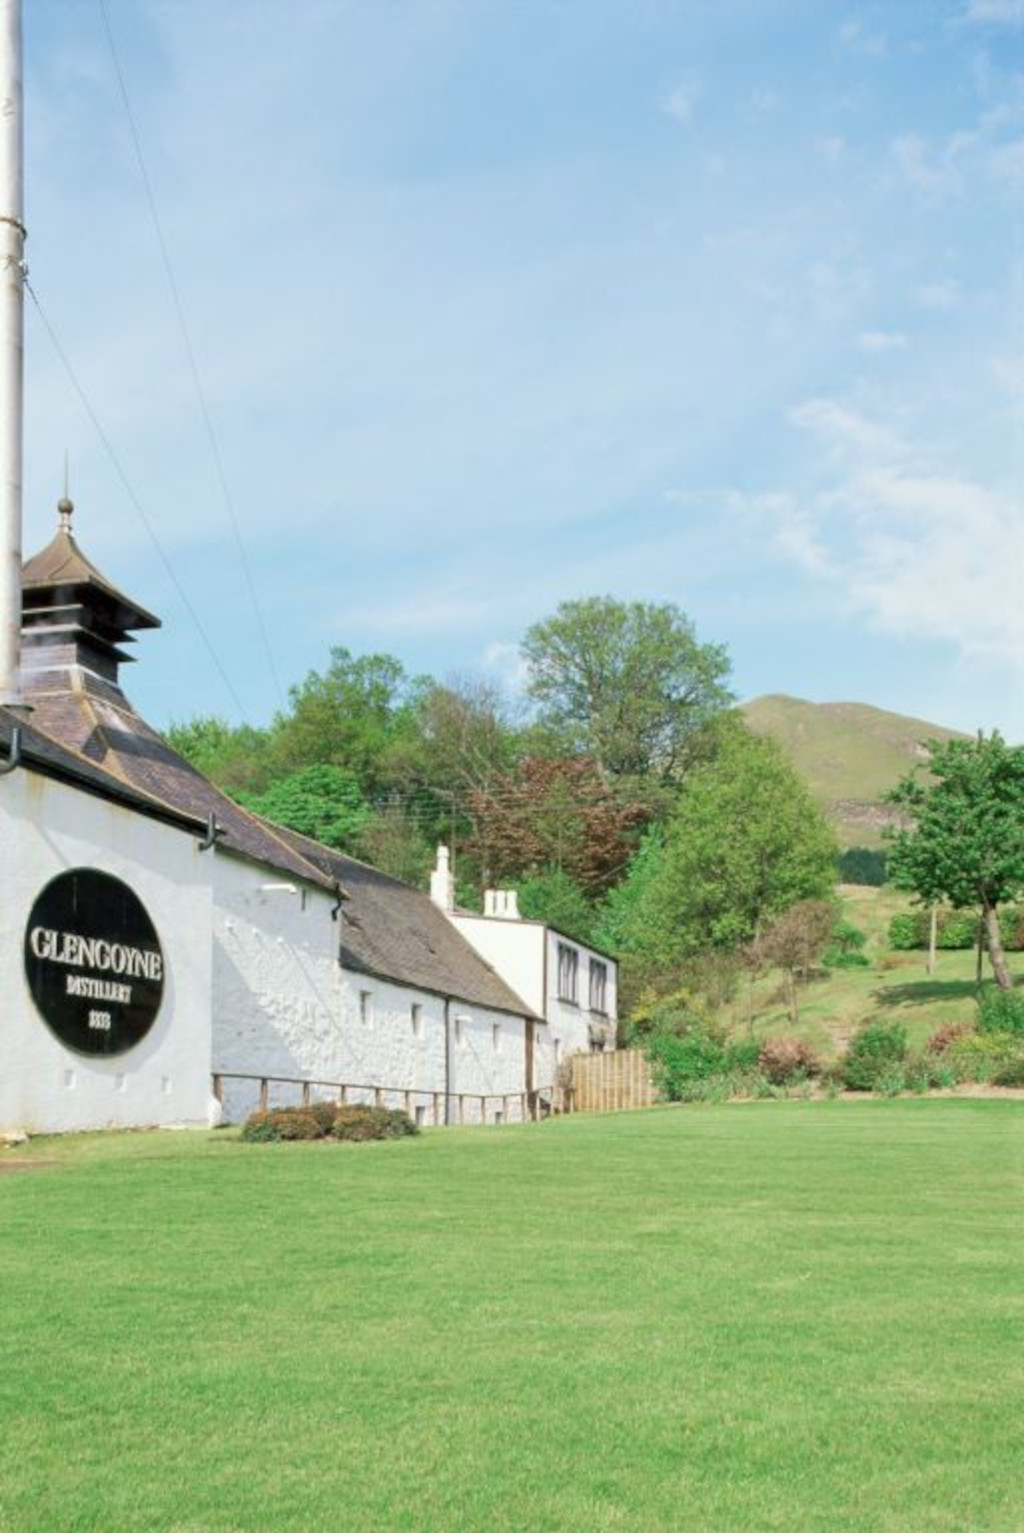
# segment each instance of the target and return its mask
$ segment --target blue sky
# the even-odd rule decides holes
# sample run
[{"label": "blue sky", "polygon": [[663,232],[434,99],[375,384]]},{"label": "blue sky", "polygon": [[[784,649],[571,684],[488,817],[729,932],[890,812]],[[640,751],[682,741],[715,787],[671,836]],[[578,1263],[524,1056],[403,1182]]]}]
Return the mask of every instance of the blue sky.
[{"label": "blue sky", "polygon": [[36,292],[232,684],[227,691],[31,306],[27,317],[26,550],[49,538],[68,449],[78,536],[101,568],[166,621],[161,634],[143,636],[127,689],[154,723],[208,711],[265,722],[287,685],[326,661],[331,644],[396,653],[412,671],[483,674],[517,683],[516,641],[563,598],[595,593],[678,602],[704,638],[728,644],[741,697],[779,690],[816,700],[863,700],[966,729],[995,726],[1024,739],[1024,0],[900,0],[856,6],[805,0],[106,0],[225,474],[274,651],[268,662],[182,345],[98,5],[91,0],[33,0],[26,8],[28,259]]}]

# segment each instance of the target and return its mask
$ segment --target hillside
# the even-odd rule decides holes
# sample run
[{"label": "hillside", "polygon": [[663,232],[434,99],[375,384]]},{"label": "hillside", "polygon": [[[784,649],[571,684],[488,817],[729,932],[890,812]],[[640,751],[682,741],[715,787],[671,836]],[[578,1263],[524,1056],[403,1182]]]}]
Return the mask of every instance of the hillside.
[{"label": "hillside", "polygon": [[882,802],[885,793],[923,756],[923,740],[962,738],[956,731],[860,703],[813,703],[782,695],[767,695],[745,704],[742,711],[749,726],[756,732],[774,738],[782,745],[835,825],[842,845],[881,845],[881,831],[890,816]]}]

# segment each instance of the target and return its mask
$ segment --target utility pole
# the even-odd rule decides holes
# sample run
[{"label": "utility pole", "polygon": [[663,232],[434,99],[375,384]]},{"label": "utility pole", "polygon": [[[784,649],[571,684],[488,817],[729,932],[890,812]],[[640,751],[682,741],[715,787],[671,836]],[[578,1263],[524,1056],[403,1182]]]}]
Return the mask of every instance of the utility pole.
[{"label": "utility pole", "polygon": [[0,705],[23,708],[20,671],[23,430],[24,265],[22,30],[21,0],[0,0]]}]

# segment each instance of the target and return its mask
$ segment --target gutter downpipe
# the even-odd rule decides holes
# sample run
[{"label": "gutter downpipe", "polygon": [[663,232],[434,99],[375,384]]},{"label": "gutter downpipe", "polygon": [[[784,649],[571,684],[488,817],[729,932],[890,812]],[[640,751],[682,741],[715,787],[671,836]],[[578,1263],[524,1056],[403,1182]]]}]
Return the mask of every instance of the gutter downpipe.
[{"label": "gutter downpipe", "polygon": [[446,996],[444,1004],[445,1052],[445,1105],[444,1120],[445,1126],[451,1126],[453,1121],[452,1104],[452,1089],[453,1069],[451,1018],[450,1014],[451,998]]},{"label": "gutter downpipe", "polygon": [[22,543],[24,284],[26,273],[24,258],[22,32],[21,0],[0,0],[0,705],[25,711],[20,666]]}]

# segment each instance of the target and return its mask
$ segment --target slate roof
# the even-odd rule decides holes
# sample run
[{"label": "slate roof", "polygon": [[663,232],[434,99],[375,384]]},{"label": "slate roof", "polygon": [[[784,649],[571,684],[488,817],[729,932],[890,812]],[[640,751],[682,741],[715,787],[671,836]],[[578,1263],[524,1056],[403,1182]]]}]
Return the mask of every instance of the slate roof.
[{"label": "slate roof", "polygon": [[280,833],[305,856],[318,861],[345,893],[341,911],[341,956],[342,966],[499,1011],[542,1021],[463,937],[427,894],[362,862],[283,828]]},{"label": "slate roof", "polygon": [[0,755],[5,763],[10,757],[14,726],[20,726],[22,737],[21,752],[22,760],[49,776],[115,801],[198,834],[205,829],[205,822],[155,799],[115,778],[80,754],[41,732],[29,719],[0,707]]},{"label": "slate roof", "polygon": [[344,893],[339,933],[342,966],[489,1009],[536,1019],[535,1014],[468,943],[425,893],[299,834],[271,824],[239,806],[206,779],[137,714],[119,688],[78,668],[31,678],[32,725],[26,730],[26,744],[51,757],[64,773],[150,814],[183,820],[192,828],[204,826],[211,811],[224,833],[219,845],[251,860],[319,886]]},{"label": "slate roof", "polygon": [[333,877],[292,848],[277,829],[241,807],[206,779],[137,714],[118,687],[80,669],[26,675],[34,729],[72,750],[114,782],[139,793],[148,802],[205,823],[211,812],[224,833],[220,842],[225,848],[297,878],[333,890]]}]

